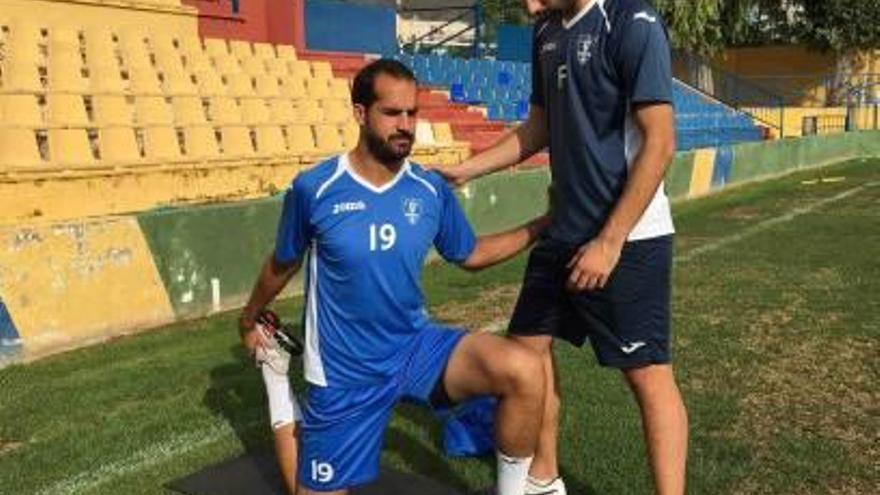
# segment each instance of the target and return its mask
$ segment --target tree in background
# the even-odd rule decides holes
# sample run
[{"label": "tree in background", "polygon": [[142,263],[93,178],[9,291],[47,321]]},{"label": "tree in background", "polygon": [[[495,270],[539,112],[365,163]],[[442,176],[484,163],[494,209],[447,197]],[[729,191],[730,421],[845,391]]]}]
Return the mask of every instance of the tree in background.
[{"label": "tree in background", "polygon": [[[818,49],[842,52],[855,49],[880,48],[880,0],[648,0],[662,13],[668,24],[674,45],[678,48],[701,54],[711,54],[727,46],[739,46],[802,43]],[[487,22],[491,24],[503,23],[524,24],[528,22],[518,0],[482,0]]]}]

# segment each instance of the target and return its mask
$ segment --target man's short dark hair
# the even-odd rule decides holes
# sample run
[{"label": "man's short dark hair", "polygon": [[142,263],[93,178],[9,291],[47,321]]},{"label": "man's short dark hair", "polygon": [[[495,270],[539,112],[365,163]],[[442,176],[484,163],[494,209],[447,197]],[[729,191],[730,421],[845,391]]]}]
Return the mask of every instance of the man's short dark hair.
[{"label": "man's short dark hair", "polygon": [[397,60],[389,59],[379,59],[369,64],[359,71],[355,77],[352,87],[351,94],[352,103],[356,105],[361,104],[367,109],[379,98],[375,91],[375,79],[382,74],[387,75],[399,80],[411,81],[417,84],[417,79],[411,70],[405,65]]}]

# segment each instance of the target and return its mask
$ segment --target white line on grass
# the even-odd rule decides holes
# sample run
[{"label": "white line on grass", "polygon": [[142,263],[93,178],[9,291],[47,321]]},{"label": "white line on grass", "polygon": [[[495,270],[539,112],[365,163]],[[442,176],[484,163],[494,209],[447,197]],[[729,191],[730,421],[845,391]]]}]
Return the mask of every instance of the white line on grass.
[{"label": "white line on grass", "polygon": [[817,209],[850,197],[868,188],[878,186],[880,182],[871,182],[853,188],[803,207],[796,208],[785,214],[759,222],[752,226],[744,229],[736,234],[725,237],[702,245],[690,250],[686,253],[674,258],[675,262],[683,263],[705,254],[737,242],[781,224],[786,223]]},{"label": "white line on grass", "polygon": [[155,444],[136,452],[130,456],[117,461],[102,465],[96,469],[84,471],[41,490],[37,495],[64,495],[90,492],[102,485],[125,475],[136,472],[213,443],[226,436],[234,433],[228,425],[217,425],[207,429],[177,435],[163,442]]}]

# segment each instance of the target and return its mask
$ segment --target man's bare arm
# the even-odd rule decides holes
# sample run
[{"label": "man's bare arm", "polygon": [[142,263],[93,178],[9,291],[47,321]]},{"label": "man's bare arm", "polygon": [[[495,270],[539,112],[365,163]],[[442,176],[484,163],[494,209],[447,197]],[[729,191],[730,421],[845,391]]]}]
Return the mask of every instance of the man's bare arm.
[{"label": "man's bare arm", "polygon": [[530,246],[535,242],[543,231],[550,223],[550,215],[544,215],[509,231],[479,237],[473,252],[460,266],[468,271],[475,271],[483,269],[510,259]]},{"label": "man's bare arm", "polygon": [[272,302],[301,267],[300,261],[288,264],[281,264],[277,262],[273,252],[264,262],[247,304],[242,310],[239,320],[239,328],[243,343],[250,353],[255,352],[257,345],[265,345],[259,332],[253,332],[258,315],[263,308]]},{"label": "man's bare arm", "polygon": [[676,146],[673,107],[666,103],[642,105],[634,110],[635,121],[642,132],[643,143],[632,167],[620,199],[597,237],[582,247],[568,265],[572,270],[569,279],[570,288],[578,290],[602,288],[618,262],[623,245],[655,195],[675,154]]},{"label": "man's bare arm", "polygon": [[541,106],[531,105],[527,120],[511,131],[507,133],[497,142],[489,148],[457,165],[438,167],[437,171],[455,185],[462,185],[472,179],[518,164],[548,146],[549,138],[545,111]]}]

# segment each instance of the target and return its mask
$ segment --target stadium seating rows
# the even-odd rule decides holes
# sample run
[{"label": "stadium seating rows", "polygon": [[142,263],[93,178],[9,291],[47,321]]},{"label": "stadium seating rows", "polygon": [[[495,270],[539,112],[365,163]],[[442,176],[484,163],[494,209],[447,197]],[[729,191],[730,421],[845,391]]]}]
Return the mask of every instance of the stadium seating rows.
[{"label": "stadium seating rows", "polygon": [[[304,163],[355,145],[359,130],[352,116],[348,80],[335,78],[328,62],[298,60],[294,47],[164,33],[71,26],[44,26],[31,22],[0,22],[0,94],[0,169],[82,168],[187,161],[262,159],[273,157],[295,158]],[[460,147],[441,124],[437,130],[429,122],[420,122],[418,147]]]},{"label": "stadium seating rows", "polygon": [[[527,63],[503,61],[464,59],[440,55],[416,55],[401,53],[395,57],[410,66],[420,80],[429,85],[449,88],[450,100],[454,102],[486,106],[489,120],[514,122],[524,120],[528,114],[528,101],[531,90],[531,66]],[[747,141],[763,140],[763,132],[748,115],[731,109],[700,94],[676,80],[674,87],[674,99],[676,110],[679,149],[684,150],[725,145]]]}]

